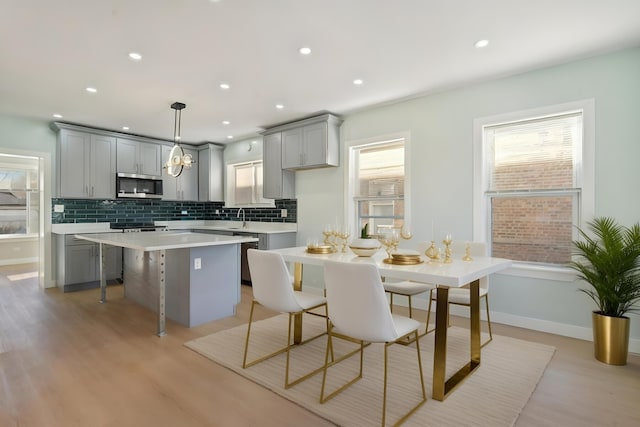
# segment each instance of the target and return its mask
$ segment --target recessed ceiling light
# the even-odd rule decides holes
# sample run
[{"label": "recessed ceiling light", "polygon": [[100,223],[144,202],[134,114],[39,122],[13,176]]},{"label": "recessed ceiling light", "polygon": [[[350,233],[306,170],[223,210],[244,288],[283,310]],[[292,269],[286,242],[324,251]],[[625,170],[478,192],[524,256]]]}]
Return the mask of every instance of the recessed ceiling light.
[{"label": "recessed ceiling light", "polygon": [[122,130],[128,130],[131,129],[127,126],[124,126],[123,125]]},{"label": "recessed ceiling light", "polygon": [[229,121],[225,120],[221,122],[223,123],[221,124],[225,125],[229,125],[230,123]]},{"label": "recessed ceiling light", "polygon": [[309,55],[311,53],[311,49],[308,47],[302,47],[299,49],[299,53],[303,55]]},{"label": "recessed ceiling light", "polygon": [[489,40],[483,39],[484,40],[480,40],[475,43],[475,47],[478,48],[482,48],[488,46],[489,42]]},{"label": "recessed ceiling light", "polygon": [[227,83],[222,83],[218,86],[222,89],[225,90],[230,89],[230,85]]},{"label": "recessed ceiling light", "polygon": [[228,139],[233,139],[233,136],[232,135],[228,135],[227,138]]},{"label": "recessed ceiling light", "polygon": [[59,119],[64,117],[60,114],[56,113],[54,114],[53,115],[54,118],[58,118]]},{"label": "recessed ceiling light", "polygon": [[354,85],[361,85],[363,84],[363,80],[361,79],[354,79],[353,82]]},{"label": "recessed ceiling light", "polygon": [[277,104],[276,103],[275,108],[279,109],[283,109],[284,107],[284,105],[282,104]]},{"label": "recessed ceiling light", "polygon": [[135,61],[139,61],[142,59],[142,55],[138,53],[134,52],[130,52],[128,56],[133,60]]},{"label": "recessed ceiling light", "polygon": [[97,91],[97,89],[93,87],[86,87],[86,91],[92,93],[96,93]]}]

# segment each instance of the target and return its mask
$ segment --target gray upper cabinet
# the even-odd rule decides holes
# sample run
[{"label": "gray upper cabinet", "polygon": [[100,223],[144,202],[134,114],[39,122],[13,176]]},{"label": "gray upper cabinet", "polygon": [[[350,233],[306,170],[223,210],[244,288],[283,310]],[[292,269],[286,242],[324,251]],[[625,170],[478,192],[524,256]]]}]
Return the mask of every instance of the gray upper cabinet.
[{"label": "gray upper cabinet", "polygon": [[306,169],[326,167],[339,165],[339,126],[343,121],[330,113],[320,116],[266,130],[265,135],[277,130],[282,132],[282,169]]},{"label": "gray upper cabinet", "polygon": [[91,198],[102,199],[115,197],[116,147],[116,137],[89,133],[63,128],[61,123],[55,125],[59,129],[58,138],[58,197],[75,198]]},{"label": "gray upper cabinet", "polygon": [[273,199],[286,199],[295,198],[295,172],[282,169],[282,133],[278,132],[266,135],[263,137],[263,197]]},{"label": "gray upper cabinet", "polygon": [[117,172],[122,173],[138,174],[156,176],[162,176],[162,167],[161,160],[162,156],[161,149],[161,145],[122,138],[117,138]]},{"label": "gray upper cabinet", "polygon": [[[166,169],[162,168],[161,170],[163,182],[163,193],[162,200],[198,201],[198,178],[199,162],[197,162],[190,168],[184,168],[182,172],[178,177],[174,177],[168,174]],[[172,146],[161,146],[161,154],[163,161],[168,160]],[[198,159],[198,151],[188,148],[187,149],[183,143],[182,147],[184,152],[192,155],[193,159]]]},{"label": "gray upper cabinet", "polygon": [[187,148],[183,145],[184,154],[190,154],[195,161],[191,168],[184,168],[181,174],[177,179],[177,190],[181,200],[192,201],[199,201],[199,187],[198,183],[199,175],[199,165],[197,161],[198,157],[198,152],[195,150]]},{"label": "gray upper cabinet", "polygon": [[198,199],[201,201],[224,201],[223,180],[223,157],[224,147],[213,144],[206,144],[205,148],[199,151],[199,155],[198,159],[199,167],[198,171],[199,175],[198,186],[199,195]]}]

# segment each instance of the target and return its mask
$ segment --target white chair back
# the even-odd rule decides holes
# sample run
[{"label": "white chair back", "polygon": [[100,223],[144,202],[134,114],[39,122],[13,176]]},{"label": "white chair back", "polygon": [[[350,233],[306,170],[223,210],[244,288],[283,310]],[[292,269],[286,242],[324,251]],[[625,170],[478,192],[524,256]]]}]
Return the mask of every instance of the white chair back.
[{"label": "white chair back", "polygon": [[398,338],[378,270],[374,264],[365,264],[343,263],[327,261],[324,266],[324,276],[329,317],[336,331],[354,338],[372,342],[390,342]]},{"label": "white chair back", "polygon": [[279,253],[272,252],[254,249],[248,249],[247,254],[249,267],[252,280],[253,294],[255,300],[265,307],[275,311],[286,313],[301,311],[302,307],[297,303],[294,293],[290,275],[284,260]]}]

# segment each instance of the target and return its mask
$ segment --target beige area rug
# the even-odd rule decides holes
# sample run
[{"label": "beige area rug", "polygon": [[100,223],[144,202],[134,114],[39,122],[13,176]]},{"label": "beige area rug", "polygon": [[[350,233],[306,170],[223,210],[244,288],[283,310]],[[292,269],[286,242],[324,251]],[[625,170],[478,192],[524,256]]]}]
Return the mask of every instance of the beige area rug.
[{"label": "beige area rug", "polygon": [[[429,399],[404,425],[409,426],[512,426],[536,387],[555,351],[554,347],[496,335],[491,343],[483,348],[481,366],[443,402],[431,399],[431,382],[433,366],[433,333],[420,340],[425,385]],[[370,345],[365,349],[363,378],[342,393],[324,404],[319,403],[322,372],[287,390],[284,389],[285,353],[246,369],[241,368],[247,326],[243,325],[187,342],[187,347],[277,393],[318,415],[341,426],[359,426],[380,425],[381,419],[383,374],[383,346],[379,344]],[[389,348],[390,359],[387,424],[391,425],[405,412],[419,401],[419,388],[415,347],[394,345]],[[281,315],[254,323],[249,354],[249,361],[286,344],[287,315]],[[326,335],[293,350],[291,357],[291,380],[322,365],[325,353]],[[463,328],[451,327],[449,331],[447,362],[449,376],[469,361],[469,331]],[[357,373],[358,359],[357,355],[331,368],[329,372],[329,391],[334,389]],[[304,318],[304,336],[309,337],[321,332],[325,326],[323,319],[307,314]],[[336,356],[354,348],[354,343],[336,340]]]}]

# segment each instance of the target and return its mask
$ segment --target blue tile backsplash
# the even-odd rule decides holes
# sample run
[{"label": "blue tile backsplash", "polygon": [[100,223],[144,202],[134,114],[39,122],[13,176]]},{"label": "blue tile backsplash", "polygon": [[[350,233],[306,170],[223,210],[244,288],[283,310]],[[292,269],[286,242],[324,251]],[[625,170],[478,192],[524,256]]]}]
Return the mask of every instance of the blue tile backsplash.
[{"label": "blue tile backsplash", "polygon": [[[223,202],[162,201],[158,200],[105,200],[83,199],[52,199],[52,224],[73,223],[122,222],[134,222],[138,223],[158,221],[193,220],[237,220],[236,216],[238,212],[238,208],[225,208]],[[297,200],[293,199],[275,200],[276,208],[244,208],[246,221],[297,223]],[[64,205],[64,212],[53,212],[53,205]],[[281,209],[287,209],[287,218],[281,218]]]}]

